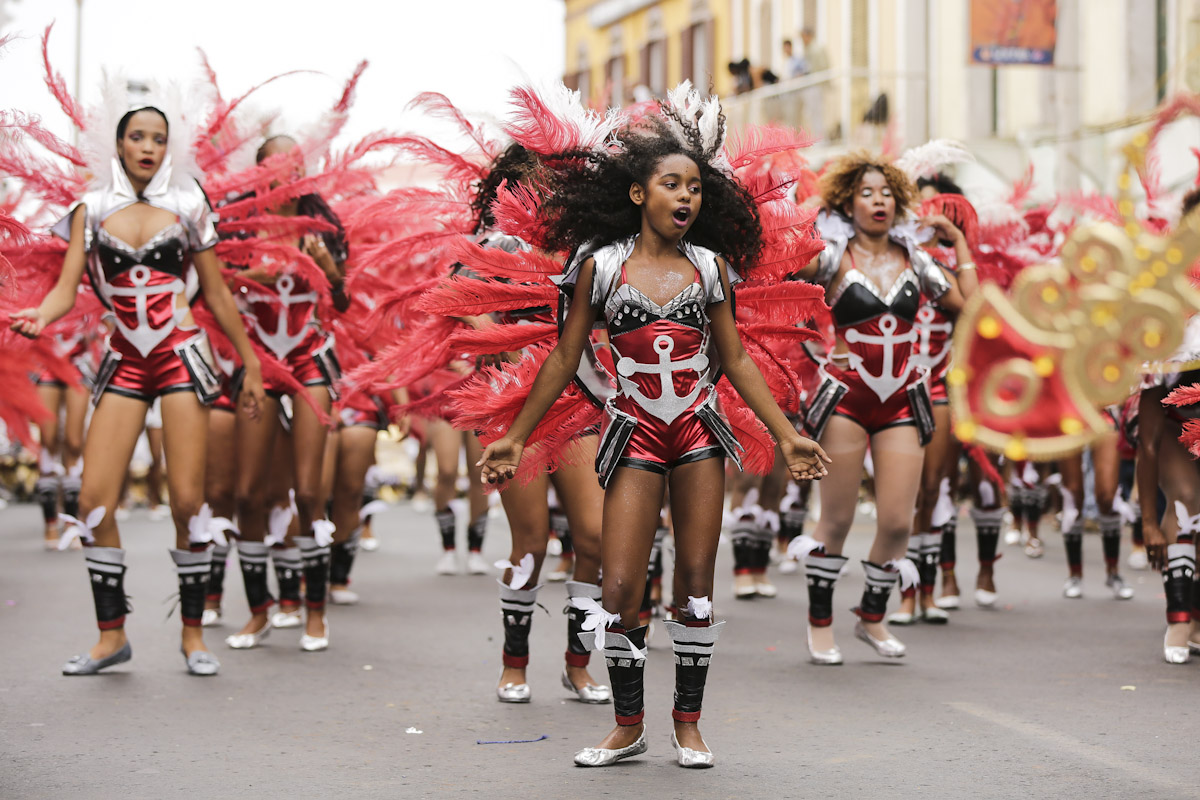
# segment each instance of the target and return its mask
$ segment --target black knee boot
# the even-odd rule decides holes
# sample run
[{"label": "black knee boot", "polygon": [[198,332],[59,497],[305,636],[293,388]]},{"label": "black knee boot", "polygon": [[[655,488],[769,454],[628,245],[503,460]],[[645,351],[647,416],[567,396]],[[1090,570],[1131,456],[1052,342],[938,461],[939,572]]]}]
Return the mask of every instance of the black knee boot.
[{"label": "black knee boot", "polygon": [[707,675],[717,640],[724,622],[713,624],[708,620],[685,620],[684,622],[666,621],[665,626],[673,644],[676,671],[674,701],[672,715],[675,720],[683,722],[697,722],[700,716]]},{"label": "black knee boot", "polygon": [[236,545],[248,605],[252,614],[266,613],[274,601],[268,590],[268,547],[265,543],[239,540]]},{"label": "black knee boot", "polygon": [[456,521],[454,512],[450,508],[446,508],[435,512],[435,520],[439,530],[443,548],[446,551],[452,551],[456,549]]},{"label": "black knee boot", "polygon": [[276,548],[271,550],[271,558],[276,576],[281,607],[287,610],[297,609],[302,605],[301,590],[301,581],[303,565],[302,556],[299,547],[292,547]]},{"label": "black knee boot", "polygon": [[61,479],[56,475],[42,475],[36,480],[33,496],[35,501],[42,510],[44,523],[48,525],[56,521],[58,517],[59,496],[61,488]]},{"label": "black knee boot", "polygon": [[865,575],[865,586],[860,605],[856,612],[860,619],[865,622],[881,622],[885,616],[890,593],[899,579],[899,572],[865,560],[862,563]]},{"label": "black knee boot", "polygon": [[[604,646],[603,651],[613,692],[615,717],[618,725],[631,726],[641,724],[644,718],[644,671],[646,659],[646,625],[628,631],[620,626],[606,628],[603,640]],[[590,631],[584,637],[591,637]]]},{"label": "black knee boot", "polygon": [[227,566],[227,559],[230,548],[228,545],[214,545],[212,552],[212,560],[206,598],[206,602],[216,603],[219,609],[223,596],[223,587]]},{"label": "black knee boot", "polygon": [[814,627],[828,627],[833,622],[833,609],[832,602],[834,587],[848,558],[841,555],[827,555],[821,547],[809,553],[804,559],[809,606],[808,619],[809,624]]},{"label": "black knee boot", "polygon": [[918,569],[921,583],[920,590],[921,597],[932,598],[935,589],[941,552],[942,531],[932,531],[919,535],[919,556]]},{"label": "black knee boot", "polygon": [[342,542],[336,542],[331,546],[330,559],[329,581],[331,585],[342,586],[348,586],[350,582],[350,575],[358,547],[361,529],[357,529],[348,539]]},{"label": "black knee boot", "polygon": [[208,593],[209,579],[212,567],[213,555],[211,550],[196,552],[186,550],[170,549],[170,553],[175,564],[179,585],[179,605],[183,626],[199,628],[202,624],[205,600]]},{"label": "black knee boot", "polygon": [[62,500],[64,513],[74,517],[78,517],[79,511],[79,502],[82,484],[80,475],[73,475],[69,474],[62,478]]},{"label": "black knee boot", "polygon": [[85,550],[85,559],[90,578],[98,628],[102,631],[115,629],[124,627],[126,615],[129,610],[123,584],[126,570],[124,563],[125,550],[119,548],[89,547]]},{"label": "black knee boot", "polygon": [[468,546],[469,552],[479,553],[482,549],[487,529],[487,512],[484,512],[470,523],[467,530]]},{"label": "black knee boot", "polygon": [[982,565],[991,565],[998,559],[997,551],[1004,512],[1002,508],[990,509],[984,509],[972,508],[970,513],[976,531],[978,562]]},{"label": "black knee boot", "polygon": [[330,570],[330,547],[319,545],[313,536],[295,538],[300,551],[305,582],[305,605],[311,611],[320,611],[325,608]]},{"label": "black knee boot", "polygon": [[1162,573],[1167,611],[1168,624],[1189,622],[1192,618],[1196,549],[1194,544],[1189,542],[1167,545],[1167,564]]}]

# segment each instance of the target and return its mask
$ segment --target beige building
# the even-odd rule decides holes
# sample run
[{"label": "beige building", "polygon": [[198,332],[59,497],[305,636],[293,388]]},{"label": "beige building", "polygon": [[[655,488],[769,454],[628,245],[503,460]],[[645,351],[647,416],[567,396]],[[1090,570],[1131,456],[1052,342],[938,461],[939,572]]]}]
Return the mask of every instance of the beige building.
[{"label": "beige building", "polygon": [[[960,170],[960,178],[980,186],[1000,186],[1034,163],[1041,190],[1112,189],[1120,166],[1120,148],[1162,100],[1180,91],[1200,91],[1200,0],[1057,0],[1057,38],[1054,66],[980,67],[969,63],[969,0],[566,0],[568,80],[597,102],[629,102],[637,85],[658,93],[687,76],[720,92],[731,122],[780,122],[803,127],[823,139],[814,157],[859,144],[902,148],[940,137],[962,140],[979,156],[980,165]],[[1167,130],[1160,153],[1167,185],[1190,182],[1197,170],[1189,148],[1200,144],[1200,125],[1189,119]],[[747,60],[756,78],[766,69],[781,79],[737,96],[729,63]],[[783,49],[784,39],[792,39],[796,54],[823,68],[793,79]],[[807,53],[799,38],[806,26],[815,34]]]}]

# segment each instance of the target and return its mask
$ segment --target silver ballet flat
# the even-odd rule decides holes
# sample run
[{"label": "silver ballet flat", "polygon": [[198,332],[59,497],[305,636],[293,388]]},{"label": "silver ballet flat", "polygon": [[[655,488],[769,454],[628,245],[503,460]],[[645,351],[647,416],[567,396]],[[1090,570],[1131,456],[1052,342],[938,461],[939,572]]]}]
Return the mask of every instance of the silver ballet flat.
[{"label": "silver ballet flat", "polygon": [[832,649],[824,651],[818,651],[813,648],[811,626],[807,630],[807,642],[810,660],[813,664],[820,665],[839,665],[843,663],[843,658],[840,648],[835,645]]},{"label": "silver ballet flat", "polygon": [[325,619],[325,634],[322,636],[312,636],[305,633],[300,640],[300,650],[307,652],[317,652],[327,650],[330,642],[330,627],[329,620]]},{"label": "silver ballet flat", "polygon": [[897,610],[888,615],[886,621],[890,624],[905,626],[912,625],[917,621],[919,617],[916,613],[911,613]]},{"label": "silver ballet flat", "polygon": [[935,605],[939,608],[946,610],[957,610],[961,607],[960,595],[948,595],[939,598],[935,601]]},{"label": "silver ballet flat", "polygon": [[220,663],[212,653],[207,651],[194,651],[189,655],[180,648],[185,658],[189,674],[200,676],[212,676],[218,674]]},{"label": "silver ballet flat", "polygon": [[1193,654],[1200,655],[1200,642],[1193,639],[1189,638],[1188,645],[1189,650]]},{"label": "silver ballet flat", "polygon": [[715,757],[713,753],[682,747],[678,742],[675,733],[672,731],[671,738],[672,745],[676,751],[679,766],[686,768],[711,768],[715,762]]},{"label": "silver ballet flat", "polygon": [[906,655],[906,646],[896,638],[890,635],[887,639],[876,639],[867,631],[861,620],[856,623],[854,634],[857,638],[867,643],[881,656],[889,658],[900,658]]},{"label": "silver ballet flat", "polygon": [[62,666],[62,675],[91,675],[111,666],[129,661],[132,656],[131,645],[127,642],[122,648],[109,656],[101,659],[92,659],[88,654],[76,655]]},{"label": "silver ballet flat", "polygon": [[529,703],[531,696],[531,689],[527,683],[515,684],[510,682],[497,687],[497,696],[500,702],[509,703]]},{"label": "silver ballet flat", "polygon": [[562,684],[564,688],[576,695],[580,702],[588,704],[606,704],[612,702],[612,695],[610,687],[605,685],[587,685],[579,688],[575,687],[564,668],[562,675]]},{"label": "silver ballet flat", "polygon": [[222,614],[220,609],[204,609],[202,613],[202,618],[201,627],[211,627],[219,625],[222,620]]},{"label": "silver ballet flat", "polygon": [[998,600],[998,594],[995,592],[977,588],[974,592],[974,600],[977,606],[981,608],[994,608]]},{"label": "silver ballet flat", "polygon": [[1191,653],[1188,646],[1174,646],[1167,644],[1167,634],[1164,634],[1163,647],[1163,655],[1165,662],[1172,664],[1185,664],[1189,662],[1191,658]]},{"label": "silver ballet flat", "polygon": [[282,629],[300,627],[303,621],[300,607],[293,610],[276,612],[270,617],[271,627]]},{"label": "silver ballet flat", "polygon": [[226,637],[225,642],[227,646],[233,649],[251,649],[257,647],[268,635],[272,627],[272,623],[269,618],[264,627],[257,632],[242,634],[234,634]]},{"label": "silver ballet flat", "polygon": [[577,766],[587,767],[600,767],[610,765],[620,760],[643,754],[648,750],[645,727],[637,739],[631,746],[619,749],[585,748],[575,753],[574,762]]},{"label": "silver ballet flat", "polygon": [[943,625],[948,623],[949,619],[948,613],[944,610],[939,608],[935,605],[921,610],[920,619],[927,624]]}]

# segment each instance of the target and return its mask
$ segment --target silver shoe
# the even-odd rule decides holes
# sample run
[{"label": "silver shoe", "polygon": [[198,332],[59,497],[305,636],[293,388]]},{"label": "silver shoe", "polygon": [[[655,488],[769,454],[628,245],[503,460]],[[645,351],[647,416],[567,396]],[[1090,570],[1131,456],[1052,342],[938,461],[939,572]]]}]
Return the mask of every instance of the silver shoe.
[{"label": "silver shoe", "polygon": [[1114,599],[1121,600],[1133,599],[1135,593],[1133,588],[1127,585],[1121,576],[1115,574],[1109,576],[1106,580],[1106,586],[1113,592]]},{"label": "silver shoe", "polygon": [[220,609],[204,609],[202,613],[202,618],[201,627],[213,627],[220,624],[222,620],[222,613]]},{"label": "silver shoe", "polygon": [[185,657],[188,673],[199,676],[212,676],[218,674],[220,664],[218,660],[211,652],[196,650],[189,655],[180,648]]},{"label": "silver shoe", "polygon": [[935,602],[936,607],[945,610],[958,610],[961,606],[960,595],[946,595],[938,598]]},{"label": "silver shoe", "polygon": [[510,682],[497,687],[497,696],[500,702],[509,703],[526,703],[530,702],[531,690],[527,683],[515,684]]},{"label": "silver shoe", "polygon": [[911,613],[897,610],[886,617],[886,621],[890,624],[905,626],[911,625],[918,621],[919,617],[918,613]]},{"label": "silver shoe", "polygon": [[234,634],[226,637],[225,642],[227,646],[233,649],[251,649],[257,647],[268,635],[273,625],[272,619],[268,619],[263,628],[258,631],[244,634]]},{"label": "silver shoe", "polygon": [[832,649],[824,651],[818,651],[814,650],[812,642],[812,635],[811,625],[807,629],[807,642],[810,660],[813,664],[820,665],[839,665],[843,663],[843,657],[840,649],[835,645]]},{"label": "silver shoe", "polygon": [[1191,652],[1188,646],[1173,646],[1167,644],[1167,634],[1164,634],[1163,647],[1163,657],[1166,662],[1172,664],[1185,664],[1189,662],[1191,658]]},{"label": "silver shoe", "polygon": [[949,623],[949,614],[945,611],[935,605],[921,610],[921,620],[927,624],[944,625]]},{"label": "silver shoe", "polygon": [[1075,576],[1071,576],[1065,583],[1063,589],[1063,597],[1069,599],[1076,599],[1081,598],[1083,593],[1082,588],[1082,578]]},{"label": "silver shoe", "polygon": [[620,760],[645,753],[648,749],[645,726],[636,741],[628,747],[617,749],[591,748],[584,748],[575,754],[574,761],[576,765],[586,767],[598,767],[610,765]]},{"label": "silver shoe", "polygon": [[359,603],[360,599],[359,595],[355,592],[349,589],[330,589],[329,594],[330,602],[336,605],[354,605]]},{"label": "silver shoe", "polygon": [[570,679],[565,669],[562,675],[562,686],[576,695],[580,702],[588,704],[606,704],[612,702],[612,695],[610,687],[605,685],[586,685],[577,689]]},{"label": "silver shoe", "polygon": [[301,650],[307,652],[320,652],[328,649],[330,641],[330,625],[327,617],[324,621],[325,632],[323,636],[312,636],[306,633],[302,635],[299,645]]},{"label": "silver shoe", "polygon": [[977,606],[981,608],[991,608],[995,607],[999,595],[995,592],[977,588],[974,592],[974,599]]},{"label": "silver shoe", "polygon": [[300,607],[295,608],[297,609],[285,611],[279,611],[273,614],[270,619],[271,627],[282,629],[300,627],[303,621]]},{"label": "silver shoe", "polygon": [[889,635],[887,639],[875,639],[867,630],[860,619],[855,626],[855,637],[869,644],[880,656],[891,658],[900,658],[906,655],[906,646],[893,636]]},{"label": "silver shoe", "polygon": [[88,654],[76,655],[62,666],[62,675],[92,675],[108,667],[129,661],[132,656],[131,644],[127,642],[122,648],[109,656],[101,659],[92,659]]},{"label": "silver shoe", "polygon": [[1200,642],[1196,641],[1193,639],[1189,638],[1188,644],[1188,648],[1192,654],[1200,655]]},{"label": "silver shoe", "polygon": [[672,745],[676,752],[679,766],[686,768],[709,768],[714,766],[715,760],[714,753],[696,750],[680,746],[673,731],[671,737]]}]

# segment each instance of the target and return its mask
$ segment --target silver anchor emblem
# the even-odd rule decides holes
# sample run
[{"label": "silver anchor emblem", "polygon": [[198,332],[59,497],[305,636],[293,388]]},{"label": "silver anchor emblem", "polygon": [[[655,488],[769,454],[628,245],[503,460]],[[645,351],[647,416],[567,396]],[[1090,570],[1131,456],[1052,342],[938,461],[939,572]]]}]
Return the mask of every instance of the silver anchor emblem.
[{"label": "silver anchor emblem", "polygon": [[902,373],[898,376],[893,374],[895,366],[895,346],[903,344],[911,344],[916,341],[917,333],[914,328],[902,334],[895,335],[898,325],[898,319],[893,314],[883,314],[880,319],[881,335],[865,334],[854,328],[847,330],[844,338],[849,344],[861,343],[877,346],[882,349],[883,362],[880,375],[874,375],[866,369],[864,359],[852,351],[848,355],[850,365],[859,375],[867,386],[875,392],[881,401],[885,401],[906,384],[908,377],[914,366],[911,359],[906,359]]},{"label": "silver anchor emblem", "polygon": [[940,333],[948,335],[953,331],[953,323],[948,321],[942,324],[934,324],[935,312],[931,306],[926,305],[921,307],[917,314],[915,328],[918,334],[916,349],[911,358],[914,365],[925,368],[933,372],[939,364],[947,358],[950,348],[946,345],[942,350],[936,357],[931,352],[931,338],[934,333]]},{"label": "silver anchor emblem", "polygon": [[286,358],[307,335],[307,320],[296,335],[289,335],[290,310],[291,306],[306,302],[315,304],[319,298],[315,292],[292,295],[295,285],[295,279],[290,275],[285,273],[279,277],[275,285],[277,294],[251,293],[246,298],[252,302],[268,302],[278,306],[276,329],[273,333],[263,328],[256,315],[253,319],[254,326],[260,340],[280,359]]},{"label": "silver anchor emblem", "polygon": [[[672,377],[674,373],[691,370],[702,376],[709,366],[709,359],[704,352],[704,343],[695,355],[680,361],[672,361],[671,356],[675,346],[674,338],[664,334],[656,337],[652,344],[659,357],[658,364],[644,364],[627,357],[620,357],[616,366],[622,394],[630,397],[649,413],[669,425],[693,404],[704,386],[704,382],[698,380],[696,386],[685,396],[680,396],[675,393]],[[641,393],[636,383],[628,379],[635,374],[655,374],[659,376],[661,390],[659,398],[650,398]],[[617,346],[611,345],[615,351]]]},{"label": "silver anchor emblem", "polygon": [[119,287],[110,285],[105,289],[110,296],[134,297],[137,322],[136,327],[129,327],[121,320],[120,315],[115,315],[115,324],[127,341],[134,345],[143,356],[147,356],[169,335],[188,313],[188,307],[174,307],[172,317],[162,328],[156,328],[151,325],[148,318],[148,298],[170,293],[172,297],[186,290],[186,286],[183,281],[177,278],[167,283],[152,286],[148,285],[152,271],[147,267],[139,265],[126,272],[134,285],[130,287]]}]

